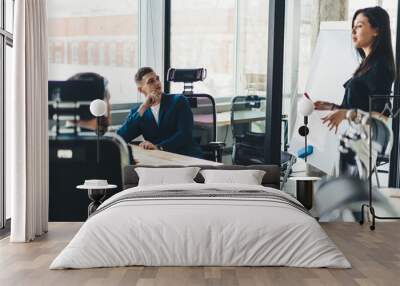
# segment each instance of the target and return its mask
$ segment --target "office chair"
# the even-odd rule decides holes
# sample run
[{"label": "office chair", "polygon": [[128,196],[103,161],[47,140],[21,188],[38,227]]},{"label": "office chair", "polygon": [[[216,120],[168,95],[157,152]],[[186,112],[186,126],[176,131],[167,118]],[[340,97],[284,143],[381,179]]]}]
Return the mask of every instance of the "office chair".
[{"label": "office chair", "polygon": [[[358,109],[354,118],[350,115],[356,110],[350,110],[347,114],[348,126],[344,133],[340,137],[339,151],[343,154],[348,154],[349,157],[341,157],[339,162],[340,168],[340,176],[336,178],[330,178],[322,181],[317,190],[315,199],[322,221],[329,221],[336,220],[339,215],[340,217],[345,209],[348,213],[351,221],[359,220],[361,224],[364,222],[364,207],[367,206],[372,219],[371,230],[375,229],[375,218],[384,219],[399,219],[399,212],[392,206],[390,201],[376,188],[372,185],[371,178],[377,157],[380,155],[384,156],[389,154],[392,148],[393,138],[392,130],[385,122],[378,118],[370,117],[369,113]],[[348,160],[352,156],[355,160]],[[343,162],[342,163],[342,159],[347,159]],[[371,169],[369,166],[371,162]]]},{"label": "office chair", "polygon": [[[262,164],[264,156],[265,105],[265,98],[254,95],[250,96],[237,96],[232,99],[231,108],[231,128],[233,140],[233,145],[232,160],[234,164],[241,165]],[[248,118],[246,120],[246,114]]]},{"label": "office chair", "polygon": [[[222,156],[225,144],[217,141],[217,127],[216,104],[214,99],[211,95],[203,93],[193,93],[193,82],[202,81],[206,78],[207,71],[203,68],[193,69],[178,69],[170,68],[167,73],[167,80],[170,82],[184,82],[184,89],[182,93],[189,101],[194,117],[194,139],[199,143],[202,150],[203,156],[204,159],[218,162],[222,162]],[[211,136],[204,136],[204,130],[207,135],[211,134]],[[210,124],[212,132],[210,132]]]},{"label": "office chair", "polygon": [[75,189],[77,185],[83,184],[86,179],[106,179],[109,183],[117,185],[117,188],[107,193],[107,198],[122,190],[122,180],[123,168],[127,165],[131,164],[133,159],[126,144],[117,134],[107,133],[99,139],[99,161],[97,161],[97,137],[94,131],[82,130],[75,125],[71,128],[65,128],[64,121],[83,119],[88,119],[92,116],[89,110],[90,102],[94,99],[102,99],[104,90],[103,83],[94,81],[55,81],[49,81],[49,118],[52,122],[49,135],[49,221],[86,221],[89,201],[87,192]]},{"label": "office chair", "polygon": [[[247,96],[237,96],[233,98],[231,106],[231,127],[233,139],[233,145],[232,160],[234,164],[241,165],[264,164],[265,121],[265,109],[266,101],[265,97],[261,97],[256,95],[249,95]],[[281,151],[281,173],[283,177],[282,188],[286,181],[293,165],[297,159],[294,156],[285,151]]]}]

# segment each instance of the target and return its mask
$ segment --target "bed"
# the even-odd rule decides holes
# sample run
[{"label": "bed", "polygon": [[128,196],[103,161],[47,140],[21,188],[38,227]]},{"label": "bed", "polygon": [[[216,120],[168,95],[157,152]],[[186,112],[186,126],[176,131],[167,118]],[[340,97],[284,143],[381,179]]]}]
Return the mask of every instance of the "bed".
[{"label": "bed", "polygon": [[279,166],[201,166],[202,170],[212,169],[235,170],[257,169],[266,171],[262,178],[262,185],[205,183],[200,172],[195,179],[196,183],[138,186],[139,179],[134,166],[127,166],[124,172],[124,190],[105,201],[99,208],[84,224],[72,240],[50,265],[50,269],[109,267],[136,265],[153,266],[276,266],[350,268],[350,264],[343,254],[330,239],[317,222],[297,200],[279,190]]}]

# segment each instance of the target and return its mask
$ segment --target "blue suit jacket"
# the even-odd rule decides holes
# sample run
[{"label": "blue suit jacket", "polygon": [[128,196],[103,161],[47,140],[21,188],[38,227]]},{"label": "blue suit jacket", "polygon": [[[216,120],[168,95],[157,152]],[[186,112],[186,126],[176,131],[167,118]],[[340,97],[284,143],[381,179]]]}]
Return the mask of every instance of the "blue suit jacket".
[{"label": "blue suit jacket", "polygon": [[123,125],[117,132],[127,143],[139,136],[143,135],[144,139],[151,142],[156,145],[160,146],[167,151],[195,157],[201,157],[201,150],[198,144],[195,143],[192,136],[193,124],[193,115],[188,101],[183,95],[163,94],[161,100],[159,114],[159,125],[156,121],[150,108],[147,109],[142,116],[137,112],[139,107],[133,108]]}]

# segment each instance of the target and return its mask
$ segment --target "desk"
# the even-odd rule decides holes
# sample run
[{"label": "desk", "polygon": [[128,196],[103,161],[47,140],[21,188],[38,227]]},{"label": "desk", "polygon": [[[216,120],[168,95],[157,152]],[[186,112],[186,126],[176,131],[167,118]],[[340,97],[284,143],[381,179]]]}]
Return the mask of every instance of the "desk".
[{"label": "desk", "polygon": [[178,154],[164,151],[156,150],[146,150],[136,145],[131,145],[134,159],[138,165],[155,165],[159,166],[168,165],[181,165],[185,166],[192,165],[211,165],[215,166],[222,165],[222,163],[200,159],[188,156]]},{"label": "desk", "polygon": [[396,210],[400,210],[400,188],[395,188],[385,187],[383,188],[378,188],[378,192],[383,194],[393,206]]},{"label": "desk", "polygon": [[[235,111],[235,123],[244,123],[256,121],[265,120],[265,116],[266,116],[265,112],[257,111]],[[196,125],[206,126],[207,127],[212,126],[213,122],[212,114],[194,114],[194,121]],[[224,112],[217,112],[217,127],[223,126],[227,126],[231,124],[231,111]]]}]

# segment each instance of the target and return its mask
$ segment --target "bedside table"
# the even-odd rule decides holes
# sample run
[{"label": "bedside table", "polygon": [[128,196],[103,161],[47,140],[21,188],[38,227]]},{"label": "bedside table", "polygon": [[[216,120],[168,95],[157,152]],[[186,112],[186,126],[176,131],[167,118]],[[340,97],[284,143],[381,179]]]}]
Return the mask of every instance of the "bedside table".
[{"label": "bedside table", "polygon": [[114,185],[108,184],[107,180],[85,180],[85,184],[77,186],[76,188],[82,190],[87,190],[89,199],[91,200],[91,202],[88,207],[88,217],[98,208],[103,201],[106,195],[107,191],[107,190],[116,188],[118,186]]},{"label": "bedside table", "polygon": [[301,203],[302,203],[305,208],[309,210],[313,207],[313,183],[321,179],[320,177],[290,177],[289,180],[297,181],[296,182],[296,199]]}]

